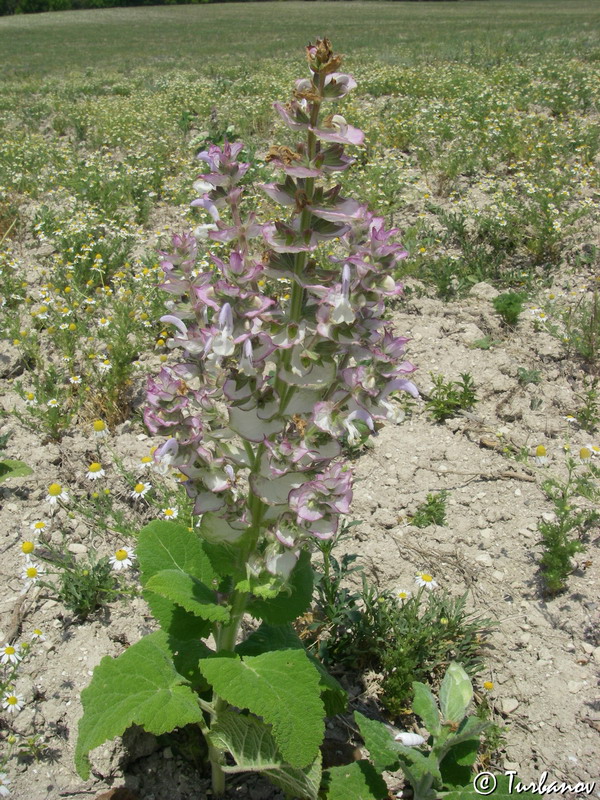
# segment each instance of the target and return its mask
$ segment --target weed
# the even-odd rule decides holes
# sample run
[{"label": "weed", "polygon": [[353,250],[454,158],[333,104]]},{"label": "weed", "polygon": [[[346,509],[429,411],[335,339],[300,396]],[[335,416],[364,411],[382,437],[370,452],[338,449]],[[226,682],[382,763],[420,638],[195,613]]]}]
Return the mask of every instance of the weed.
[{"label": "weed", "polygon": [[562,315],[562,320],[564,327],[564,335],[562,339],[568,354],[579,357],[587,366],[593,370],[597,369],[600,356],[600,300],[598,291],[595,291],[590,302],[583,297],[574,307],[569,307]]},{"label": "weed", "polygon": [[517,370],[517,376],[519,384],[526,386],[530,384],[537,385],[541,382],[541,374],[540,370],[530,369],[523,367],[519,367]]},{"label": "weed", "polygon": [[483,338],[473,341],[470,346],[473,349],[490,350],[497,342],[489,335],[483,336]]},{"label": "weed", "polygon": [[596,376],[591,382],[584,378],[584,392],[576,396],[582,401],[582,405],[576,410],[575,417],[579,426],[589,434],[594,434],[600,423],[600,392],[598,389],[599,380]]},{"label": "weed", "polygon": [[436,494],[428,494],[425,502],[418,507],[414,515],[410,520],[411,524],[419,528],[424,528],[433,525],[438,525],[442,526],[446,524],[446,502],[448,491],[442,491]]},{"label": "weed", "polygon": [[477,398],[472,376],[468,373],[461,373],[459,382],[445,381],[442,375],[435,376],[432,372],[431,375],[434,385],[429,394],[429,399],[426,406],[434,421],[440,422],[453,416],[460,411],[472,409],[477,402]]},{"label": "weed", "polygon": [[504,324],[509,327],[515,327],[518,323],[519,317],[523,310],[523,303],[526,298],[524,294],[511,291],[499,295],[492,300],[495,311],[500,315]]},{"label": "weed", "polygon": [[585,547],[581,537],[588,529],[600,520],[598,511],[574,507],[573,502],[577,495],[598,501],[600,497],[600,493],[588,476],[576,476],[576,462],[570,457],[566,463],[568,473],[567,480],[563,482],[553,478],[544,481],[542,488],[549,499],[553,502],[555,519],[551,521],[541,520],[538,525],[545,551],[540,562],[544,592],[549,595],[554,595],[566,589],[566,581],[572,570],[571,559],[576,553],[584,551]]}]

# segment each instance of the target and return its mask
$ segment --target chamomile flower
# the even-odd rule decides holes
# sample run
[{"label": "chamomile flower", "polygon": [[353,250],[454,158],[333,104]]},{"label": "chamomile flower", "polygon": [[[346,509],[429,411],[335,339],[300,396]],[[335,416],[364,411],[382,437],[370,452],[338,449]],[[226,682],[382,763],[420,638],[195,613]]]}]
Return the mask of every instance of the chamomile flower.
[{"label": "chamomile flower", "polygon": [[591,454],[591,456],[600,456],[600,447],[599,445],[591,444],[585,444],[585,449],[589,450]]},{"label": "chamomile flower", "polygon": [[534,460],[536,464],[542,466],[548,463],[548,457],[547,459],[546,449],[544,445],[537,445],[535,452],[535,456]]},{"label": "chamomile flower", "polygon": [[162,514],[165,519],[176,519],[178,515],[178,511],[177,507],[168,507],[162,509]]},{"label": "chamomile flower", "polygon": [[94,421],[92,425],[93,433],[96,438],[103,438],[108,436],[109,432],[105,422],[99,419]]},{"label": "chamomile flower", "polygon": [[5,664],[11,664],[16,665],[22,660],[22,656],[19,647],[7,644],[0,650],[0,663]]},{"label": "chamomile flower", "polygon": [[494,683],[491,681],[485,681],[484,680],[483,685],[484,690],[488,691],[492,691],[494,688]]},{"label": "chamomile flower", "polygon": [[577,422],[576,418],[572,415],[568,414],[563,417],[564,420],[571,424],[576,424]]},{"label": "chamomile flower", "polygon": [[107,328],[110,324],[110,319],[103,317],[98,320],[98,326],[102,328]]},{"label": "chamomile flower", "polygon": [[89,465],[86,477],[90,480],[97,480],[105,476],[105,471],[102,466],[99,462],[93,462]]},{"label": "chamomile flower", "polygon": [[2,707],[9,713],[15,713],[19,712],[22,708],[24,704],[24,696],[15,694],[9,691],[4,696],[2,702]]},{"label": "chamomile flower", "polygon": [[32,630],[31,639],[34,641],[38,641],[42,642],[46,640],[44,635],[41,629],[37,628],[36,628]]},{"label": "chamomile flower", "polygon": [[48,527],[48,523],[42,520],[36,520],[30,524],[30,530],[34,531],[39,533],[39,532],[43,531]]},{"label": "chamomile flower", "polygon": [[35,550],[35,546],[34,542],[28,540],[24,540],[21,545],[21,550],[24,555],[28,558]]},{"label": "chamomile flower", "polygon": [[28,406],[33,406],[37,405],[37,400],[36,396],[34,392],[26,392],[25,395],[25,404]]},{"label": "chamomile flower", "polygon": [[69,496],[67,492],[63,489],[61,485],[57,483],[52,483],[48,488],[48,493],[46,497],[47,502],[51,505],[56,505],[59,501],[66,502],[69,500]]},{"label": "chamomile flower", "polygon": [[420,587],[424,587],[429,590],[433,590],[438,587],[438,583],[434,580],[431,574],[424,572],[419,572],[415,577],[415,583]]},{"label": "chamomile flower", "polygon": [[135,553],[133,548],[126,547],[122,547],[115,552],[114,555],[110,557],[109,562],[114,570],[118,571],[125,570],[131,567],[135,558]]},{"label": "chamomile flower", "polygon": [[9,797],[10,793],[8,786],[11,782],[6,773],[0,771],[0,797]]},{"label": "chamomile flower", "polygon": [[101,374],[105,374],[109,372],[112,368],[112,365],[109,359],[103,359],[98,365],[98,369]]},{"label": "chamomile flower", "polygon": [[25,565],[21,576],[26,585],[25,591],[32,585],[36,584],[44,571],[41,565],[30,562]]},{"label": "chamomile flower", "polygon": [[73,385],[79,385],[82,383],[82,379],[80,375],[73,375],[69,378],[69,382]]},{"label": "chamomile flower", "polygon": [[406,602],[412,595],[411,591],[401,590],[395,590],[395,596],[400,603]]},{"label": "chamomile flower", "polygon": [[579,454],[580,460],[584,463],[589,462],[592,456],[592,451],[588,446],[580,447]]},{"label": "chamomile flower", "polygon": [[59,406],[58,400],[57,400],[53,398],[46,402],[47,407],[51,408],[55,408]]},{"label": "chamomile flower", "polygon": [[147,492],[151,490],[152,487],[151,484],[141,482],[136,484],[130,496],[135,499],[144,497]]},{"label": "chamomile flower", "polygon": [[145,471],[151,469],[153,465],[154,461],[153,456],[145,456],[140,459],[139,466],[140,469]]}]

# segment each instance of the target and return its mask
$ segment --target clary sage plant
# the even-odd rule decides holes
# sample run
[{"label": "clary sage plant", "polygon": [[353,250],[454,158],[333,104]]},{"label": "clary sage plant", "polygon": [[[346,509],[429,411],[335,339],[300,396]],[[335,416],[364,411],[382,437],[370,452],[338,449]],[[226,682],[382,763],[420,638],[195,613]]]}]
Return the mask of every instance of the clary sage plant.
[{"label": "clary sage plant", "polygon": [[[223,795],[226,773],[261,771],[293,797],[316,798],[321,782],[321,748],[325,716],[345,709],[345,692],[305,650],[290,624],[310,606],[312,592],[311,543],[334,536],[352,500],[352,474],[340,459],[342,439],[352,444],[374,432],[380,420],[401,420],[401,411],[392,398],[397,391],[418,392],[408,377],[416,367],[403,359],[407,338],[395,336],[384,319],[384,301],[402,292],[391,273],[406,253],[384,221],[355,200],[343,197],[333,178],[354,162],[343,150],[363,142],[362,132],[328,110],[329,103],[346,95],[356,84],[352,77],[339,71],[341,60],[326,38],[306,47],[311,76],[297,81],[288,105],[274,104],[285,125],[300,138],[296,146],[272,146],[266,159],[282,178],[261,188],[286,210],[287,220],[260,224],[254,212],[244,213],[244,177],[250,164],[238,162],[242,144],[212,145],[198,156],[205,168],[194,187],[203,195],[192,203],[210,213],[214,223],[173,238],[171,253],[162,253],[169,313],[161,319],[174,327],[171,345],[182,357],[149,382],[144,421],[153,434],[168,437],[155,453],[158,467],[182,472],[200,522],[193,532],[173,522],[154,521],[140,532],[137,555],[144,595],[161,629],[139,641],[117,659],[104,658],[84,693],[76,759],[81,776],[89,775],[88,752],[134,723],[157,735],[191,723],[199,726],[206,740],[215,796]],[[196,267],[199,236],[228,244],[226,257],[211,256],[214,267],[203,272]],[[256,620],[251,633],[241,636],[244,618]],[[323,241],[333,253],[324,257]]]}]

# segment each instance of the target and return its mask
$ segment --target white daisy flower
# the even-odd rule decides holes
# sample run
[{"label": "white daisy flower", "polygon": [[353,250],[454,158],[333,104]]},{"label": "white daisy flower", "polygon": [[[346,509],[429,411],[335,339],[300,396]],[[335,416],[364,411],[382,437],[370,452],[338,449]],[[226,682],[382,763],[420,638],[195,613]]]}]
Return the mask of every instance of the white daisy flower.
[{"label": "white daisy flower", "polygon": [[34,392],[29,392],[25,393],[25,404],[28,406],[33,406],[37,405],[37,400]]},{"label": "white daisy flower", "polygon": [[534,460],[537,465],[542,466],[548,463],[548,457],[547,459],[546,449],[544,445],[539,445],[536,447]]},{"label": "white daisy flower", "polygon": [[82,379],[80,375],[74,375],[69,378],[69,382],[74,385],[79,385],[82,383]]},{"label": "white daisy flower", "polygon": [[37,628],[36,628],[32,630],[31,639],[34,641],[38,641],[42,642],[46,640],[41,629]]},{"label": "white daisy flower", "polygon": [[0,650],[0,663],[17,665],[22,659],[22,655],[19,647],[7,644]]},{"label": "white daisy flower", "polygon": [[31,523],[29,527],[31,531],[39,532],[43,531],[48,527],[48,523],[42,520],[36,520]]},{"label": "white daisy flower", "polygon": [[3,697],[2,706],[8,713],[15,713],[19,712],[22,708],[24,704],[24,696],[9,692]]},{"label": "white daisy flower", "polygon": [[38,582],[39,578],[44,572],[43,566],[29,561],[26,563],[21,576],[26,584],[25,591],[32,585]]},{"label": "white daisy flower", "polygon": [[434,580],[431,574],[424,572],[419,572],[415,577],[415,583],[420,587],[425,587],[429,590],[433,590],[438,587],[438,583]]},{"label": "white daisy flower", "polygon": [[86,476],[89,480],[97,480],[105,476],[105,472],[100,463],[98,462],[92,462],[89,466]]},{"label": "white daisy flower", "polygon": [[63,490],[62,486],[57,483],[52,483],[48,488],[48,493],[46,497],[47,502],[51,505],[56,505],[59,501],[66,502],[69,500],[69,496],[67,492]]},{"label": "white daisy flower", "polygon": [[132,498],[136,499],[144,497],[147,492],[151,490],[152,486],[148,483],[143,483],[141,482],[136,484],[133,490],[130,495]]},{"label": "white daisy flower", "polygon": [[398,601],[402,603],[406,602],[407,600],[411,598],[412,594],[410,591],[402,590],[404,589],[398,589],[400,590],[395,590],[394,594]]},{"label": "white daisy flower", "polygon": [[177,507],[168,507],[162,509],[162,514],[165,519],[176,519],[178,515],[178,511]]},{"label": "white daisy flower", "polygon": [[59,404],[57,400],[55,399],[51,399],[46,403],[47,407],[54,408],[58,407]]},{"label": "white daisy flower", "polygon": [[131,567],[135,558],[134,548],[124,547],[117,550],[114,555],[110,557],[109,561],[113,569],[117,571],[125,570]]},{"label": "white daisy flower", "polygon": [[145,456],[140,459],[138,467],[144,471],[150,470],[153,466],[154,462],[153,456]]},{"label": "white daisy flower", "polygon": [[95,420],[92,425],[93,429],[93,433],[96,438],[103,438],[108,436],[109,432],[105,422],[102,420]]},{"label": "white daisy flower", "polygon": [[98,369],[101,374],[105,374],[109,372],[112,368],[112,365],[109,359],[103,359],[98,365]]},{"label": "white daisy flower", "polygon": [[600,445],[598,445],[587,443],[589,444],[584,445],[585,449],[589,450],[592,456],[600,456]]}]

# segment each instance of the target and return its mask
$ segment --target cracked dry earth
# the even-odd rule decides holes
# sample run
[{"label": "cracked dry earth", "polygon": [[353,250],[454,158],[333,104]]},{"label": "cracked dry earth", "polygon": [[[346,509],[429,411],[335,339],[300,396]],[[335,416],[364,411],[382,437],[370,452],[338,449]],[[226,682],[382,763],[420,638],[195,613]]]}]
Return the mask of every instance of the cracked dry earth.
[{"label": "cracked dry earth", "polygon": [[[515,769],[522,779],[537,780],[545,769],[553,779],[574,782],[599,779],[600,755],[600,639],[598,529],[590,531],[585,553],[579,554],[566,592],[551,601],[541,595],[537,565],[541,552],[537,524],[552,509],[539,484],[548,475],[564,477],[564,442],[569,441],[574,453],[591,438],[563,419],[576,408],[581,375],[565,357],[559,342],[524,315],[516,331],[505,333],[489,302],[496,290],[478,283],[466,299],[452,305],[426,296],[417,283],[393,315],[396,332],[410,336],[409,357],[419,368],[416,380],[425,397],[432,386],[430,371],[454,380],[467,371],[474,377],[479,401],[472,413],[433,425],[420,402],[400,425],[387,424],[354,464],[355,486],[351,518],[363,520],[343,546],[359,554],[369,576],[381,588],[412,588],[416,571],[425,570],[456,596],[468,592],[470,608],[497,622],[486,656],[487,671],[478,678],[496,684],[490,699],[498,719],[506,726],[506,747],[495,755],[494,770]],[[47,640],[36,647],[16,687],[27,703],[12,723],[20,734],[44,733],[50,744],[50,758],[36,762],[9,765],[14,800],[88,800],[188,800],[209,797],[208,786],[170,747],[161,747],[153,736],[135,732],[92,752],[93,777],[85,783],[74,773],[73,754],[80,708],[79,692],[88,684],[92,670],[105,654],[115,656],[152,629],[153,623],[141,598],[117,603],[82,625],[73,624],[63,606],[39,592],[29,593],[20,607],[20,544],[31,521],[43,515],[46,486],[58,477],[67,486],[84,480],[74,465],[83,463],[91,447],[83,434],[66,435],[61,444],[40,445],[38,438],[12,418],[0,430],[12,429],[11,454],[28,462],[35,471],[28,479],[7,481],[0,490],[0,543],[5,591],[0,604],[0,640],[5,641],[17,625],[43,628]],[[115,453],[127,464],[145,454],[152,443],[137,421],[121,426],[110,441]],[[416,529],[407,521],[429,492],[448,491],[447,526]],[[55,516],[70,533],[73,548],[83,554],[92,544],[109,553],[115,544],[61,511]],[[281,796],[266,783],[252,779],[231,787],[229,797],[272,800]],[[506,454],[506,450],[534,452],[536,445],[545,444],[550,462],[544,468]],[[516,380],[519,366],[541,371],[540,384],[523,386]],[[3,381],[3,408],[11,409],[17,401],[9,380]],[[472,347],[486,334],[497,343],[488,351]]]}]

